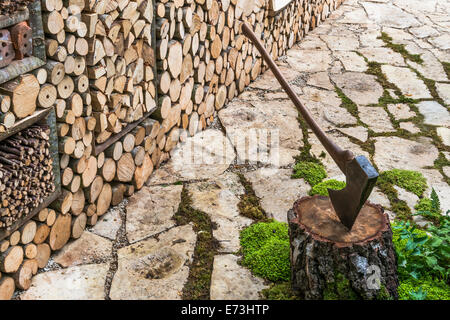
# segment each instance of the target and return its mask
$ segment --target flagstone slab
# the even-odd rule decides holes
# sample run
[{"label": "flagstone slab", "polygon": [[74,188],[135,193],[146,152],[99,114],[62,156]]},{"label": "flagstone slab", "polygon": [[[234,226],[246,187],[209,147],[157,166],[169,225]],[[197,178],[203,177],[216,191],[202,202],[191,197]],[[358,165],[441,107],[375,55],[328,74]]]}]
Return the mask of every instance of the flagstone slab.
[{"label": "flagstone slab", "polygon": [[332,79],[336,84],[344,93],[348,97],[355,103],[359,105],[377,104],[379,99],[383,93],[383,89],[374,76],[362,73],[352,72],[344,72],[346,73],[332,75]]},{"label": "flagstone slab", "polygon": [[363,142],[367,141],[368,137],[368,131],[365,127],[359,126],[356,127],[340,128],[339,127],[339,131],[359,140],[362,142]]},{"label": "flagstone slab", "polygon": [[129,242],[132,243],[154,235],[173,227],[175,224],[173,217],[178,208],[181,201],[181,194],[183,187],[182,185],[171,185],[169,186],[154,186],[148,187],[146,186],[129,198],[128,204],[126,208],[127,217],[126,226],[126,232]]},{"label": "flagstone slab", "polygon": [[363,55],[370,61],[374,61],[383,64],[383,63],[392,65],[401,66],[405,66],[405,62],[403,58],[399,53],[395,52],[389,48],[381,47],[371,47],[367,48],[363,48],[358,51]]},{"label": "flagstone slab", "polygon": [[218,255],[214,257],[213,271],[211,279],[211,283],[210,296],[211,300],[257,300],[261,299],[259,295],[260,291],[268,287],[263,279],[257,277],[252,275],[251,271],[243,267],[238,264],[239,257],[231,254],[225,255]]},{"label": "flagstone slab", "polygon": [[111,258],[112,250],[112,242],[104,238],[87,231],[84,231],[80,238],[71,242],[58,251],[54,259],[54,261],[63,267],[67,267],[85,264],[99,263],[107,261]]},{"label": "flagstone slab", "polygon": [[411,27],[420,26],[420,22],[412,15],[391,4],[376,3],[370,2],[362,2],[362,4],[367,13],[369,18],[378,24],[385,26],[397,28],[406,28]]},{"label": "flagstone slab", "polygon": [[416,113],[411,110],[410,107],[406,104],[401,103],[399,104],[389,104],[387,105],[389,112],[393,115],[396,120],[408,119],[416,116]]},{"label": "flagstone slab", "polygon": [[426,25],[423,25],[419,27],[410,28],[409,30],[412,34],[418,38],[424,38],[438,36],[439,34],[439,32],[435,29],[430,26]]},{"label": "flagstone slab", "polygon": [[313,72],[326,71],[332,61],[331,55],[329,51],[321,50],[292,50],[287,52],[287,61],[292,68],[298,72]]},{"label": "flagstone slab", "polygon": [[438,129],[437,127],[437,133],[439,137],[440,137],[442,141],[446,146],[450,146],[450,128],[443,127],[439,127]]},{"label": "flagstone slab", "polygon": [[116,240],[117,233],[120,228],[122,224],[122,220],[120,215],[120,211],[125,209],[125,203],[110,208],[107,213],[100,217],[98,221],[95,226],[90,229],[92,233],[93,233],[111,240]]},{"label": "flagstone slab", "polygon": [[196,242],[196,235],[191,225],[186,225],[173,228],[166,232],[159,235],[157,239],[153,238],[136,243],[118,250],[118,268],[115,274],[111,285],[110,296],[112,300],[180,300],[182,296],[182,291],[189,274],[189,269],[188,265],[192,260]]},{"label": "flagstone slab", "polygon": [[432,97],[423,81],[419,79],[413,71],[408,68],[399,67],[388,65],[382,65],[381,70],[387,77],[388,81],[396,85],[401,91],[404,95],[410,98],[415,99],[419,99],[432,98]]},{"label": "flagstone slab", "polygon": [[410,122],[401,122],[399,125],[401,129],[402,129],[406,130],[413,134],[421,132],[420,131],[420,130],[414,123]]},{"label": "flagstone slab", "polygon": [[331,82],[327,72],[320,72],[316,73],[310,74],[306,85],[313,86],[329,90],[334,90],[334,86]]},{"label": "flagstone slab", "polygon": [[390,170],[395,168],[402,169],[420,171],[419,169],[429,166],[433,166],[435,160],[438,156],[438,150],[432,143],[431,139],[425,138],[421,138],[416,141],[397,137],[377,137],[375,140],[375,149],[374,160],[380,170],[383,171]]},{"label": "flagstone slab", "polygon": [[358,107],[359,112],[359,116],[362,122],[363,122],[369,126],[369,128],[378,133],[385,132],[392,132],[396,131],[392,125],[389,118],[388,114],[383,108],[379,107]]},{"label": "flagstone slab", "polygon": [[422,101],[417,104],[417,108],[418,108],[420,113],[424,116],[424,123],[427,124],[437,126],[450,126],[450,112],[442,105],[435,101]]},{"label": "flagstone slab", "polygon": [[20,300],[101,300],[105,299],[105,287],[106,276],[109,269],[109,264],[93,264],[78,266],[52,271],[41,273],[33,277],[31,287],[20,296]]},{"label": "flagstone slab", "polygon": [[431,38],[429,40],[430,43],[439,48],[443,50],[447,50],[450,49],[450,34],[446,33],[442,35],[437,37]]},{"label": "flagstone slab", "polygon": [[347,72],[348,71],[361,72],[365,72],[368,68],[366,63],[363,57],[362,57],[356,53],[351,51],[334,51],[334,56],[340,60],[344,66]]},{"label": "flagstone slab", "polygon": [[444,101],[446,104],[450,105],[450,83],[436,83],[436,88],[439,95]]},{"label": "flagstone slab", "polygon": [[323,41],[325,41],[329,48],[333,51],[338,51],[342,50],[347,51],[357,50],[359,46],[359,42],[357,37],[352,33],[348,36],[342,35],[322,35],[320,36]]}]

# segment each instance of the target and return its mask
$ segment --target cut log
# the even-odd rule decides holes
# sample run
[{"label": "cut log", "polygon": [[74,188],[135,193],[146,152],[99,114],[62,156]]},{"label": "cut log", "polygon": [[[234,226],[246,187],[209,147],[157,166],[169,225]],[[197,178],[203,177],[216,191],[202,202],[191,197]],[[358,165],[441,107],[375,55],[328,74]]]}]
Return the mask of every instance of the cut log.
[{"label": "cut log", "polygon": [[87,221],[87,217],[85,213],[83,212],[72,220],[72,229],[71,236],[73,239],[77,239],[80,238],[85,229]]},{"label": "cut log", "polygon": [[11,299],[13,295],[15,290],[15,286],[14,279],[10,277],[4,276],[0,279],[0,300],[9,300]]},{"label": "cut log", "polygon": [[11,109],[14,113],[17,118],[21,119],[33,114],[36,109],[36,100],[39,94],[40,88],[39,83],[34,75],[30,74],[20,76],[16,79],[1,85],[0,88],[0,93],[10,96],[11,100]]},{"label": "cut log", "polygon": [[38,263],[38,267],[40,268],[44,268],[47,264],[51,254],[51,250],[49,245],[47,243],[37,244],[37,254],[36,259]]},{"label": "cut log", "polygon": [[69,214],[63,215],[65,214],[59,214],[56,220],[51,229],[50,234],[48,238],[48,242],[50,247],[53,251],[61,249],[68,241],[70,237],[71,231],[71,215]]},{"label": "cut log", "polygon": [[304,197],[295,202],[293,208],[288,213],[290,241],[291,272],[292,288],[304,299],[374,299],[381,294],[387,294],[395,299],[398,297],[397,290],[398,285],[396,256],[392,241],[392,233],[387,215],[383,211],[382,207],[368,203],[363,207],[350,233],[339,220],[328,197],[315,196],[313,197]]},{"label": "cut log", "polygon": [[12,273],[16,272],[19,268],[23,260],[24,256],[23,248],[20,246],[12,246],[3,253],[0,256],[0,270],[3,272],[8,273]]}]

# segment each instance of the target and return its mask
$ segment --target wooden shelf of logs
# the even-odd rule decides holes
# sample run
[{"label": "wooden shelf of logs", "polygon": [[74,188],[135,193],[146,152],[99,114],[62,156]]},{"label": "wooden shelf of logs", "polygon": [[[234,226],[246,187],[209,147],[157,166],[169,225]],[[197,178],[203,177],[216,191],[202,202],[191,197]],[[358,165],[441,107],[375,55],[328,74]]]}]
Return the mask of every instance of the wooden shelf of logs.
[{"label": "wooden shelf of logs", "polygon": [[[2,84],[2,69],[0,69],[0,140],[21,130],[34,115],[49,109],[55,114],[57,139],[51,144],[59,158],[56,175],[60,175],[61,191],[57,199],[0,242],[0,298],[10,298],[15,288],[27,289],[37,269],[45,266],[52,251],[61,249],[69,240],[79,238],[86,226],[93,226],[108,209],[144,186],[154,169],[169,158],[176,145],[208,127],[214,120],[219,110],[242,91],[266,69],[258,52],[240,31],[241,21],[247,21],[261,37],[275,60],[282,55],[340,4],[343,0],[302,0],[282,1],[282,8],[275,16],[265,0],[41,0],[43,39],[43,53],[46,63]],[[19,101],[28,101],[25,108],[17,108]],[[26,92],[28,96],[20,100],[18,92]]]}]

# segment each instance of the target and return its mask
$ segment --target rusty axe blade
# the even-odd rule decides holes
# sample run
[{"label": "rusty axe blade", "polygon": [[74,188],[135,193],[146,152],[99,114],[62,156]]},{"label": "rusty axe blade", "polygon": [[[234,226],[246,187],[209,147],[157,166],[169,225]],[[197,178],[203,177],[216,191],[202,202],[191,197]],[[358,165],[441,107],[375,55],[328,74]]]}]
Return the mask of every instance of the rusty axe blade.
[{"label": "rusty axe blade", "polygon": [[245,22],[241,24],[243,32],[252,42],[256,46],[274,75],[277,79],[316,136],[339,167],[346,176],[347,184],[343,190],[329,190],[330,198],[336,213],[341,222],[342,222],[350,231],[362,207],[372,191],[378,176],[378,173],[364,156],[355,157],[351,151],[342,149],[333,142],[318,125],[296,95],[285,79],[267,51],[249,26]]}]

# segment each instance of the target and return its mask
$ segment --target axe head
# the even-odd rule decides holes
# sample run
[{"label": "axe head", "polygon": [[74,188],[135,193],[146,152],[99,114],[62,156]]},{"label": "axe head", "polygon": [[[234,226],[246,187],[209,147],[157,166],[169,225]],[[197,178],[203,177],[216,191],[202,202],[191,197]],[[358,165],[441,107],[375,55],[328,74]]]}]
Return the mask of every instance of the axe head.
[{"label": "axe head", "polygon": [[333,206],[338,217],[343,225],[350,231],[361,209],[370,195],[374,187],[379,174],[376,170],[364,156],[358,156],[347,162],[345,167],[346,183],[346,187],[341,190],[336,190],[328,189],[329,195]]}]

